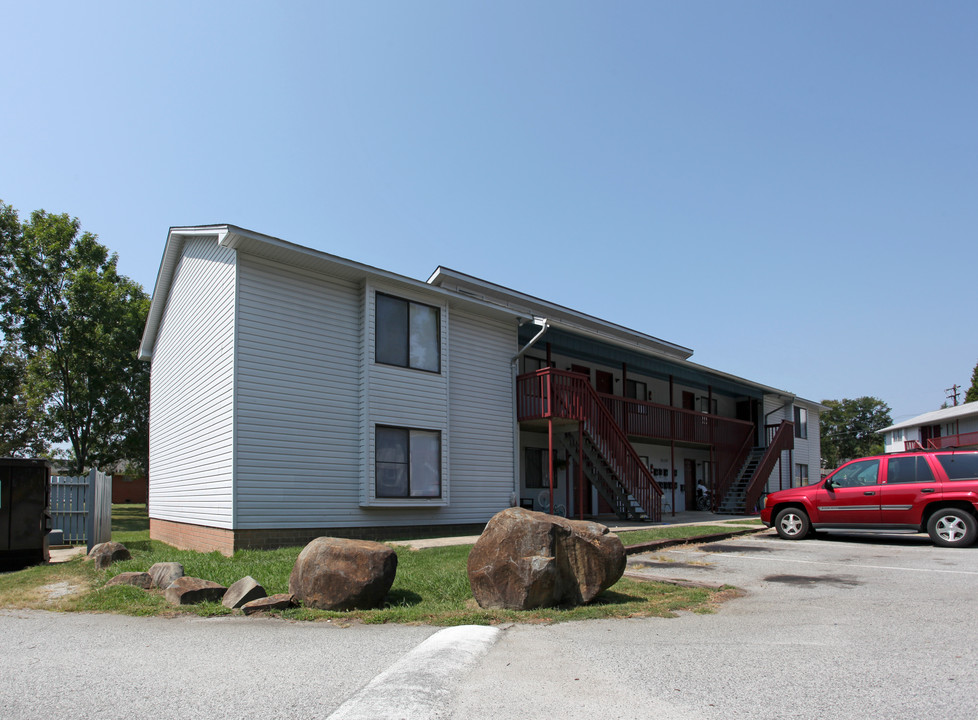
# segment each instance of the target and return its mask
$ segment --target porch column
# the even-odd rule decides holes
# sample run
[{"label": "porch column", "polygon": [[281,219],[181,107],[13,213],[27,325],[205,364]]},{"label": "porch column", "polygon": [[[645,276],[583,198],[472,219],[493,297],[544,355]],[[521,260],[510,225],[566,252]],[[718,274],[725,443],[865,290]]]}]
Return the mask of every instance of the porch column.
[{"label": "porch column", "polygon": [[553,456],[554,452],[553,439],[553,420],[551,416],[548,420],[548,459],[549,493],[550,501],[549,503],[550,511],[551,516],[554,511],[554,469]]}]

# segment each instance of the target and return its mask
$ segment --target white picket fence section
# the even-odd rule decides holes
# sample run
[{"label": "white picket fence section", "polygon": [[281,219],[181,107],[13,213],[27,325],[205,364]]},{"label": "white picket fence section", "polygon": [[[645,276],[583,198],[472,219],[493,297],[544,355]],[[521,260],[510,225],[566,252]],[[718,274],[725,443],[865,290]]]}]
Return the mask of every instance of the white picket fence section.
[{"label": "white picket fence section", "polygon": [[88,551],[96,544],[109,541],[111,537],[111,514],[112,476],[94,469],[86,476],[52,476],[50,502],[51,528],[63,530],[64,542],[68,544],[86,543]]}]

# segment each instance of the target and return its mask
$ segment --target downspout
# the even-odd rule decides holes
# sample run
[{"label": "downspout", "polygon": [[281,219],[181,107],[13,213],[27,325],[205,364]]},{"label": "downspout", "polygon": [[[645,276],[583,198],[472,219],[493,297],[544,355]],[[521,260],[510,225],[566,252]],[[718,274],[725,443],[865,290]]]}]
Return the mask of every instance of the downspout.
[{"label": "downspout", "polygon": [[513,457],[514,479],[513,491],[511,495],[511,506],[518,506],[520,493],[520,438],[517,402],[517,388],[518,364],[520,359],[530,348],[534,346],[549,328],[548,319],[535,317],[530,321],[520,321],[518,327],[521,327],[529,322],[540,327],[539,331],[511,360],[513,411]]}]

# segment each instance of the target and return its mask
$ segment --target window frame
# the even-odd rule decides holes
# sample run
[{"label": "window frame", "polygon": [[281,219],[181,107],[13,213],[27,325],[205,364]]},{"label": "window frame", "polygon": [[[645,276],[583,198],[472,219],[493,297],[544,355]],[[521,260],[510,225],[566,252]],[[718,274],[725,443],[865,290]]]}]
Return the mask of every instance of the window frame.
[{"label": "window frame", "polygon": [[[444,497],[443,439],[441,430],[435,429],[410,427],[382,424],[376,424],[374,434],[374,470],[373,493],[375,499],[381,501],[442,501]],[[437,453],[437,482],[438,494],[412,494],[412,479],[415,468],[413,455],[414,451],[412,439],[426,437],[434,436]],[[380,460],[381,450],[379,446],[381,431],[394,431],[407,433],[407,458],[402,464],[391,460]],[[403,464],[406,471],[406,494],[386,494],[381,492],[381,465]]]},{"label": "window frame", "polygon": [[[437,305],[422,302],[380,291],[376,291],[374,295],[374,327],[373,338],[375,363],[391,367],[397,367],[435,374],[442,374],[442,316],[443,308]],[[413,364],[411,355],[412,333],[412,311],[413,307],[424,308],[434,311],[435,350],[437,367],[434,369]],[[381,360],[381,333],[395,332],[382,324],[380,317],[381,297],[388,301],[393,301],[404,304],[406,316],[406,323],[403,330],[404,353],[407,360],[403,363],[393,360],[386,356]],[[397,334],[402,331],[398,327]]]},{"label": "window frame", "polygon": [[[528,491],[532,490],[549,489],[549,467],[546,462],[547,456],[547,448],[543,447],[525,446],[523,456],[523,464],[524,488]],[[529,471],[531,463],[529,457],[531,453],[539,455],[539,462],[541,470],[540,475],[539,485],[531,484],[531,480]],[[554,475],[554,489],[558,489],[559,481],[558,454],[557,449],[553,449]]]},{"label": "window frame", "polygon": [[807,408],[800,407],[796,405],[793,410],[794,428],[794,437],[800,439],[808,439],[808,412]]}]

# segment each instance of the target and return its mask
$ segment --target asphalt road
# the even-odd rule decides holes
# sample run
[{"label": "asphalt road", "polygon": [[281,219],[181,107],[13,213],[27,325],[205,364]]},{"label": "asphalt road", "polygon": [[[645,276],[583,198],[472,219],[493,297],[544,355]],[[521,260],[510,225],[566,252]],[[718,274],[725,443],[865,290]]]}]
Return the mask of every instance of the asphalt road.
[{"label": "asphalt road", "polygon": [[189,716],[287,718],[365,717],[386,718],[637,718],[678,719],[785,718],[974,719],[978,714],[978,549],[944,550],[917,536],[833,536],[825,540],[786,542],[766,534],[631,558],[633,569],[655,575],[739,586],[747,595],[720,606],[715,614],[548,625],[514,625],[484,636],[484,628],[444,635],[429,627],[373,626],[338,627],[247,618],[196,620],[0,611],[0,714],[6,720],[47,717],[102,718],[145,716],[163,719]]}]

